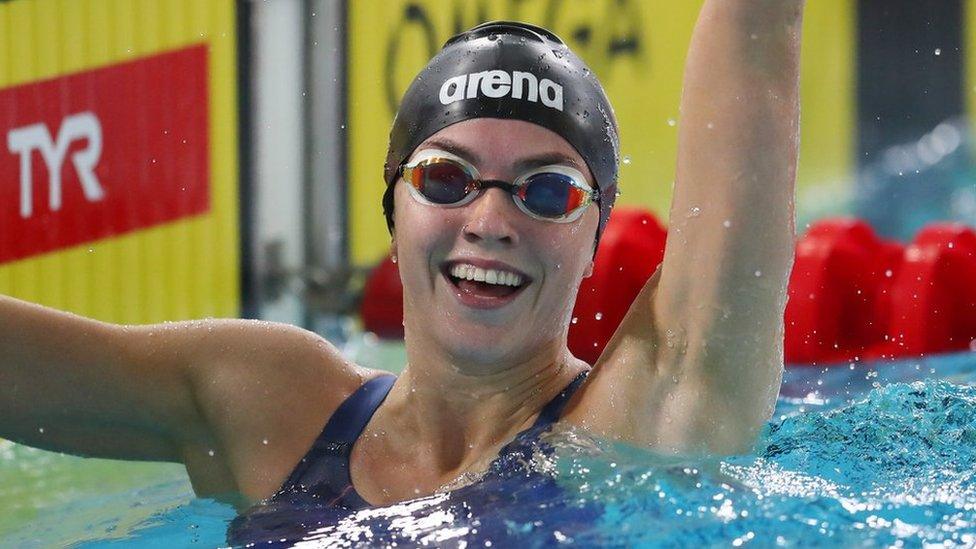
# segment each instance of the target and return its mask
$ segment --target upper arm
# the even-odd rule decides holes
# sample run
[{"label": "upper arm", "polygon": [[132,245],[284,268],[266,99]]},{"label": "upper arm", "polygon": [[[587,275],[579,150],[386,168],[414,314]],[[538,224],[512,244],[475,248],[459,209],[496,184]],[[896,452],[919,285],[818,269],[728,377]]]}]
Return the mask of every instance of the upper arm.
[{"label": "upper arm", "polygon": [[782,343],[772,336],[763,348],[754,338],[748,345],[738,345],[719,330],[706,329],[714,322],[710,316],[683,319],[687,326],[705,325],[697,339],[678,334],[673,323],[663,322],[656,314],[664,268],[659,268],[643,288],[594,367],[586,383],[568,407],[563,420],[580,426],[599,436],[623,441],[666,453],[687,454],[724,454],[748,451],[771,412],[778,392],[782,369]]},{"label": "upper arm", "polygon": [[709,437],[729,441],[721,447],[748,448],[772,412],[781,379],[786,290],[794,254],[794,191],[799,141],[799,54],[803,1],[738,0],[727,2],[711,0],[703,7],[689,53],[681,111],[675,193],[670,216],[670,229],[658,291],[652,305],[659,332],[670,335],[676,347],[660,357],[660,366],[677,369],[687,390],[708,401]]}]

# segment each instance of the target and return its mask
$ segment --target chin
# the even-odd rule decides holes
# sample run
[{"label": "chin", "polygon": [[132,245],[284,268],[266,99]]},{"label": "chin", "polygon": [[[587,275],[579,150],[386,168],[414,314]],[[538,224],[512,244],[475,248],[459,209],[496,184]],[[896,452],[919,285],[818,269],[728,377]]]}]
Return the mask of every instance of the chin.
[{"label": "chin", "polygon": [[501,327],[472,327],[465,329],[456,329],[448,328],[451,332],[441,339],[441,343],[450,355],[461,362],[482,363],[498,363],[517,356],[529,347],[520,341],[515,340],[519,336],[509,329],[497,329]]},{"label": "chin", "polygon": [[[524,322],[514,322],[501,326],[470,325],[462,327],[456,326],[447,328],[450,332],[440,334],[439,340],[442,346],[455,361],[464,364],[481,364],[491,367],[525,362],[532,358],[548,352],[553,347],[553,342],[559,340],[559,333],[547,337],[548,327],[535,324],[535,328],[526,330]],[[561,334],[565,346],[565,333]]]}]

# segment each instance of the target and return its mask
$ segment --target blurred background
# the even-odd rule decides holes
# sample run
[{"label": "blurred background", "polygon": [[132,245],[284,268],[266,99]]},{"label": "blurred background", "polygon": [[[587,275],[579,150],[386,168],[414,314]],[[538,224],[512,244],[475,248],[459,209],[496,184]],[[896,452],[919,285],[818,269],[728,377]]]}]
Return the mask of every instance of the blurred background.
[{"label": "blurred background", "polygon": [[[487,19],[520,19],[551,28],[582,56],[605,84],[620,120],[623,158],[620,203],[649,209],[665,224],[672,189],[682,65],[700,1],[626,0],[0,0],[0,261],[0,293],[114,322],[145,323],[191,318],[241,316],[292,322],[338,338],[354,324],[367,273],[387,255],[390,240],[381,214],[382,170],[389,128],[399,97],[414,75],[451,35]],[[865,220],[882,237],[907,241],[931,220],[952,220],[976,227],[976,207],[970,117],[976,96],[976,2],[969,0],[813,0],[808,2],[804,28],[802,146],[797,194],[798,231],[826,216],[849,215]]]}]

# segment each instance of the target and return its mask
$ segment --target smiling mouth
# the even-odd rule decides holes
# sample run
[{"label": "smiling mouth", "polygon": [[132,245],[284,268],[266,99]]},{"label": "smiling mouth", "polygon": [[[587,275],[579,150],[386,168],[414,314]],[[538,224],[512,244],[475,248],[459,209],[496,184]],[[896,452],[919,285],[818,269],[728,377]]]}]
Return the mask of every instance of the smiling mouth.
[{"label": "smiling mouth", "polygon": [[463,294],[472,297],[487,299],[500,299],[511,298],[522,291],[530,282],[529,277],[512,271],[497,269],[488,269],[465,263],[459,262],[443,266],[443,272],[448,281]]}]

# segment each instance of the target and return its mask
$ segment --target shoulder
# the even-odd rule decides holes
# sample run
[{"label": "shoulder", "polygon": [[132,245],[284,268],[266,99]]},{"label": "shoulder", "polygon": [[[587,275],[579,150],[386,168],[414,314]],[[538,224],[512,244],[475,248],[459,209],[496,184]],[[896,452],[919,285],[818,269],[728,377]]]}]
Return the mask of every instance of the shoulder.
[{"label": "shoulder", "polygon": [[[360,367],[346,360],[335,346],[315,333],[290,325],[257,321],[229,320],[214,322],[208,329],[206,350],[195,354],[197,362],[189,368],[196,400],[206,427],[196,441],[188,441],[187,450],[198,459],[185,459],[192,479],[195,474],[189,463],[206,463],[211,451],[222,454],[223,474],[233,479],[234,491],[253,501],[270,496],[281,484],[312,444],[336,408],[366,381],[384,373]],[[209,468],[200,466],[197,471],[210,476]]]}]

